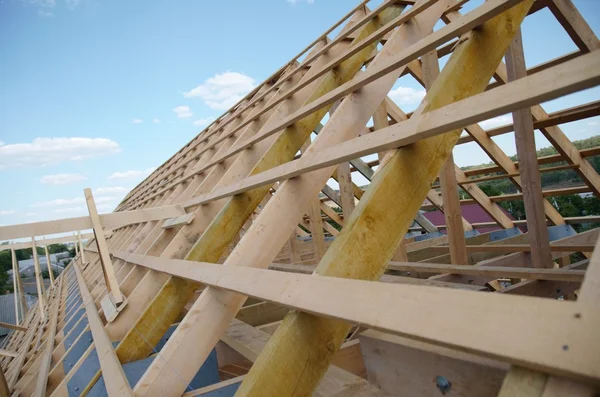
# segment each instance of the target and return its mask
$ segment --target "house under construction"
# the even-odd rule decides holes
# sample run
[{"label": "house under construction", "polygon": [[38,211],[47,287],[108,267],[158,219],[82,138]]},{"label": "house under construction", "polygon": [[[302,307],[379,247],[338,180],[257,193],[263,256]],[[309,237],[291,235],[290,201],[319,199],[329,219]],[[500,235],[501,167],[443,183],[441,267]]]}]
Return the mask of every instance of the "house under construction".
[{"label": "house under construction", "polygon": [[[89,216],[0,227],[0,249],[14,250],[77,240],[78,255],[47,289],[42,282],[37,251],[33,250],[39,299],[32,309],[15,304],[17,320],[0,351],[0,396],[478,396],[594,396],[600,385],[600,255],[594,251],[600,228],[577,233],[572,225],[600,223],[600,216],[564,218],[548,199],[554,196],[588,192],[600,195],[600,177],[588,159],[600,154],[600,147],[579,151],[561,130],[561,124],[600,115],[599,101],[549,113],[539,104],[600,84],[600,42],[571,0],[488,0],[464,13],[465,0],[385,0],[375,7],[365,0],[172,156],[126,196],[113,213],[99,215],[90,189],[84,190]],[[520,26],[524,19],[538,12],[551,13],[579,50],[526,69]],[[426,96],[415,112],[405,112],[387,96],[400,77],[412,78],[426,89]],[[496,165],[467,171],[455,166],[452,148],[469,142],[477,144]],[[568,169],[578,173],[582,185],[543,191],[539,173]],[[514,195],[486,196],[477,183],[506,178],[519,189]],[[461,215],[461,204],[478,204],[494,221],[472,224]],[[491,138],[514,133],[519,163],[510,159]],[[559,153],[537,159],[533,130],[539,130]],[[511,219],[498,203],[523,199],[527,220]],[[423,203],[444,213],[445,228],[434,226],[422,213]],[[514,123],[486,130],[478,123],[510,112]],[[23,294],[17,266],[14,262],[16,298]],[[355,184],[358,173],[371,182],[365,186]],[[460,201],[459,188],[470,197]]]}]

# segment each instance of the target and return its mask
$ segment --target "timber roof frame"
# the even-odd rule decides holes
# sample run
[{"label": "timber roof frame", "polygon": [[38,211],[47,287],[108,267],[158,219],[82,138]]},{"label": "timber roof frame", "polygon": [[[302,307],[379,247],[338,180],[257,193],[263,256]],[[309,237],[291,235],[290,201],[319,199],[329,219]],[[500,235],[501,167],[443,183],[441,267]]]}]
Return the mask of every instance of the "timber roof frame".
[{"label": "timber roof frame", "polygon": [[[90,216],[0,227],[0,240],[31,239],[0,246],[12,252],[16,307],[24,300],[15,250],[33,247],[38,300],[7,338],[0,354],[0,393],[41,396],[62,396],[89,393],[104,375],[107,396],[202,395],[239,383],[238,395],[288,396],[295,395],[389,395],[383,384],[372,384],[339,359],[339,352],[372,338],[407,347],[426,343],[428,352],[462,358],[465,353],[509,367],[497,395],[508,396],[513,391],[548,397],[557,393],[588,396],[600,386],[600,347],[596,341],[600,320],[600,271],[599,228],[577,233],[569,224],[598,222],[599,216],[564,218],[546,197],[585,192],[600,194],[600,177],[587,159],[600,154],[600,148],[577,150],[559,125],[600,115],[599,100],[548,113],[538,104],[600,85],[600,42],[570,0],[489,0],[464,15],[459,11],[468,0],[386,0],[372,11],[365,0],[210,125],[127,194],[112,214],[98,214],[91,189],[84,192]],[[549,9],[579,49],[526,70],[519,26],[529,14]],[[187,388],[215,346],[222,342],[252,365],[245,375],[192,392]],[[75,240],[78,255],[45,291],[35,246]],[[406,114],[387,94],[402,75],[416,80],[428,93],[417,110]],[[464,171],[453,163],[453,146],[471,142],[483,149],[497,166]],[[542,191],[539,164],[557,164],[541,171],[573,170],[581,177],[582,186]],[[476,183],[506,178],[523,193],[489,197]],[[477,202],[494,222],[472,225],[460,214],[460,202]],[[98,355],[99,368],[80,391],[69,386],[91,355]],[[130,385],[123,365],[154,356],[162,358],[151,362],[137,383]],[[491,138],[514,132],[520,162],[513,162]],[[528,220],[510,220],[497,202],[523,199]],[[63,367],[74,348],[65,340],[80,340],[90,330],[90,343],[68,372]],[[541,131],[559,154],[535,158],[534,128]],[[434,227],[419,211],[434,208],[444,211],[446,226]],[[486,130],[478,123],[511,112],[514,123]],[[357,171],[370,182],[363,190],[351,178]],[[154,348],[171,326],[176,328],[159,352]],[[497,225],[500,232],[478,233],[476,228]],[[37,237],[74,232],[78,235],[41,240]],[[78,310],[85,312],[72,327],[65,327]],[[451,59],[439,71],[439,58],[448,55]],[[472,199],[459,201],[460,186]],[[339,185],[339,193],[326,184],[333,178]],[[570,264],[573,252],[585,259]],[[412,229],[425,232],[421,236],[407,235]],[[524,224],[529,228],[524,235],[516,226]],[[440,19],[446,26],[431,30]],[[336,38],[328,36],[341,26]]]}]

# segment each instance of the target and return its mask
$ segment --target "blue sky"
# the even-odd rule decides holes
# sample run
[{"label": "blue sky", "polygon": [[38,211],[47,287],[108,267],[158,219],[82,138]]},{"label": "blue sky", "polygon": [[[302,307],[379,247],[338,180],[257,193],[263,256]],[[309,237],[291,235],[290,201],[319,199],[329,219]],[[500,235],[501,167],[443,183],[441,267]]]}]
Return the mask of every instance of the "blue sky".
[{"label": "blue sky", "polygon": [[[128,190],[197,134],[209,122],[293,56],[354,6],[357,2],[337,0],[286,0],[213,2],[186,0],[171,1],[63,0],[0,0],[0,181],[3,191],[0,201],[0,224],[4,225],[82,215],[86,213],[82,189],[93,188],[101,212],[111,211]],[[532,66],[574,50],[575,46],[547,9],[526,20],[523,30],[528,65]],[[422,88],[409,78],[402,78],[389,95],[406,111],[415,109],[423,95]],[[600,120],[594,118],[563,126],[569,138],[578,139],[595,135],[599,132]],[[599,99],[600,92],[597,88],[546,104],[549,112]],[[574,0],[595,33],[600,34],[600,3],[595,0]],[[456,149],[455,155],[458,165],[476,164],[488,160],[472,143]],[[515,152],[512,134],[496,139],[509,155]],[[486,127],[511,122],[504,117],[485,123]],[[546,140],[538,139],[538,146],[547,146]]]}]

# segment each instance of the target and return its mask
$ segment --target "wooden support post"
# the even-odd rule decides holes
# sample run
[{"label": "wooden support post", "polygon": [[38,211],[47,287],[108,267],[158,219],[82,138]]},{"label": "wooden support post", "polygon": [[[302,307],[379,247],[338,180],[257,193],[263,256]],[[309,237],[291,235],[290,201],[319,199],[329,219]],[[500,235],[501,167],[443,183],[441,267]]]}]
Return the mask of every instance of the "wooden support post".
[{"label": "wooden support post", "polygon": [[79,255],[78,243],[77,234],[78,233],[74,233],[75,238],[76,237],[74,241],[75,254],[76,256]]},{"label": "wooden support post", "polygon": [[325,245],[323,228],[323,224],[321,216],[320,203],[318,195],[312,202],[309,207],[309,211],[308,211],[310,223],[311,231],[312,242],[314,253],[314,258],[318,263],[325,254]]},{"label": "wooden support post", "polygon": [[54,278],[52,266],[50,261],[50,257],[47,244],[45,244],[44,247],[47,264],[47,269],[49,273],[49,277],[51,282],[51,286],[54,285]]},{"label": "wooden support post", "polygon": [[340,197],[342,202],[342,208],[345,219],[348,219],[355,207],[355,201],[350,169],[350,162],[344,162],[339,164],[337,168],[337,173],[340,193]]},{"label": "wooden support post", "polygon": [[[549,376],[544,373],[516,366],[512,366],[505,378],[500,392],[498,397],[511,397],[515,395],[530,397],[554,397],[558,396],[581,397],[593,397],[597,395],[597,386],[578,382],[567,379],[554,376]],[[572,309],[581,316],[577,310],[584,310],[597,307],[600,302],[600,238],[596,245],[583,282],[580,289],[579,299],[576,301],[577,308]]]},{"label": "wooden support post", "polygon": [[[522,182],[523,200],[527,217],[527,223],[532,260],[532,265],[537,268],[552,267],[552,259],[549,247],[549,238],[544,209],[541,204],[544,200],[542,193],[540,173],[537,162],[535,139],[532,114],[529,108],[525,108],[512,113],[516,146],[519,162],[519,170]],[[509,82],[527,76],[521,33],[519,29],[506,55],[506,63]]]},{"label": "wooden support post", "polygon": [[84,193],[89,213],[92,222],[95,239],[98,249],[99,256],[102,267],[107,288],[110,293],[115,304],[118,305],[123,302],[124,299],[119,287],[119,284],[115,276],[115,272],[108,248],[105,238],[104,233],[97,210],[91,189],[85,188]]},{"label": "wooden support post", "polygon": [[79,247],[79,251],[81,259],[82,266],[84,266],[86,262],[85,261],[85,256],[82,242],[81,235],[80,231],[77,231],[77,238]]},{"label": "wooden support post", "polygon": [[32,252],[34,265],[34,269],[36,278],[36,284],[38,296],[38,303],[41,320],[42,322],[46,322],[45,301],[44,288],[43,281],[40,269],[39,261],[35,239],[36,238],[32,237]]},{"label": "wooden support post", "polygon": [[2,368],[0,368],[0,397],[7,397],[11,396],[7,381],[4,372]]},{"label": "wooden support post", "polygon": [[[394,151],[392,155],[386,156],[387,161],[378,171],[369,188],[373,193],[363,198],[317,268],[316,273],[322,276],[356,278],[373,280],[380,276],[399,241],[409,228],[413,214],[417,212],[429,190],[431,181],[436,177],[460,135],[461,129],[421,141]],[[238,396],[273,396],[310,395],[350,329],[350,324],[337,320],[329,320],[306,313],[292,312],[283,321],[237,391]],[[526,0],[484,23],[459,42],[446,66],[428,93],[424,103],[412,117],[418,119],[421,114],[483,91],[487,85],[534,0]],[[415,169],[414,164],[422,164]]]},{"label": "wooden support post", "polygon": [[17,283],[19,299],[22,311],[22,319],[24,320],[29,310],[26,299],[22,282],[20,275],[20,271],[18,261],[16,257],[16,252],[14,261],[15,260],[14,264],[16,271],[14,274]]},{"label": "wooden support post", "polygon": [[48,334],[46,340],[46,346],[41,358],[42,361],[39,368],[36,381],[36,387],[33,395],[37,397],[42,397],[46,396],[46,392],[48,381],[48,375],[51,369],[52,353],[54,349],[57,324],[60,305],[63,292],[62,288],[64,277],[60,279],[58,288],[54,290],[54,299],[51,319],[48,325]]},{"label": "wooden support post", "polygon": [[16,324],[18,325],[20,324],[19,307],[19,294],[17,282],[18,273],[17,266],[17,261],[15,251],[14,249],[11,249],[12,268],[13,272],[13,292],[14,296],[15,316]]},{"label": "wooden support post", "polygon": [[[444,213],[449,241],[451,260],[453,264],[462,265],[467,265],[469,261],[467,252],[463,226],[461,208],[458,193],[455,168],[455,164],[452,151],[451,151],[443,165],[439,176],[444,206]],[[423,80],[426,88],[430,89],[439,74],[439,67],[437,51],[431,51],[422,57]]]},{"label": "wooden support post", "polygon": [[[389,126],[388,111],[386,105],[386,101],[384,100],[377,109],[373,116],[374,130],[378,130]],[[384,160],[386,152],[379,152],[378,154],[379,164],[381,165]]]},{"label": "wooden support post", "polygon": [[298,253],[298,243],[296,231],[294,230],[291,235],[289,241],[290,259],[290,263],[299,263],[301,260],[301,255],[299,251]]}]

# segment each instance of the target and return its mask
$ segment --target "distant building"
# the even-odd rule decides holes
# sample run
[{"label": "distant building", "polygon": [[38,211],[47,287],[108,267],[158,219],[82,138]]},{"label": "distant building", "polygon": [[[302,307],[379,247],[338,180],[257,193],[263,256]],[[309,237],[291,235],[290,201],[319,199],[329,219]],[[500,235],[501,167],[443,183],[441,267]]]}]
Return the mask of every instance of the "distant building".
[{"label": "distant building", "polygon": [[[18,261],[19,271],[22,277],[35,277],[35,271],[33,258],[30,259]],[[57,257],[58,254],[50,254],[50,265],[56,272],[60,273],[64,268],[60,262]],[[46,257],[45,255],[38,255],[38,258],[40,266],[40,270],[43,271],[48,269]],[[12,269],[7,272],[10,278],[13,274],[13,273]]]},{"label": "distant building", "polygon": [[[0,295],[0,322],[3,322],[12,324],[16,324],[14,294],[8,294],[6,295]],[[26,304],[28,309],[30,309],[35,305],[37,301],[37,297],[31,295],[25,294]],[[6,328],[0,327],[0,339],[5,337],[11,331]],[[22,322],[23,317],[24,317],[20,306],[19,309],[19,316]]]},{"label": "distant building", "polygon": [[[469,223],[473,224],[491,222],[495,220],[478,204],[464,204],[460,206],[462,215]],[[445,216],[441,211],[437,210],[436,211],[424,212],[423,215],[434,225],[438,227],[441,226],[445,226]],[[481,233],[485,233],[502,229],[500,226],[493,226],[491,227],[482,227],[476,229]],[[506,214],[509,219],[514,220],[514,217],[507,211],[501,207],[499,208]],[[526,230],[526,226],[519,227],[524,233]],[[441,232],[446,233],[445,228]]]}]

